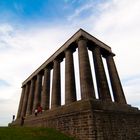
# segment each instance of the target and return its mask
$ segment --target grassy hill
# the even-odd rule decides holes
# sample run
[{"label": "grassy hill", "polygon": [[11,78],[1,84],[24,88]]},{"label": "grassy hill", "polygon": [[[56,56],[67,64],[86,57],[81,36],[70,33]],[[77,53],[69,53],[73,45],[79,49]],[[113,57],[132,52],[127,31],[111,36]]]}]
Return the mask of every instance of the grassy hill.
[{"label": "grassy hill", "polygon": [[18,127],[0,127],[0,140],[76,140],[73,138],[71,138],[55,130],[46,128],[34,128]]}]

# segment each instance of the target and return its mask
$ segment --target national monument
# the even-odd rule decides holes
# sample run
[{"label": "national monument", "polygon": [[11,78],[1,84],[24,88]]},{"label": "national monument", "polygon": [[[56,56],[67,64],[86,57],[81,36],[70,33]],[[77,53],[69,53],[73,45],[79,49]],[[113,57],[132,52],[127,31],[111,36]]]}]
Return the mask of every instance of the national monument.
[{"label": "national monument", "polygon": [[[76,138],[80,140],[140,140],[140,112],[137,108],[127,104],[119,76],[116,67],[113,57],[115,56],[110,47],[105,44],[88,33],[82,29],[80,29],[68,40],[49,58],[35,71],[22,83],[22,91],[18,111],[16,120],[12,122],[11,126],[17,126],[21,124],[21,119],[24,115],[25,118],[23,126],[42,127],[47,127],[54,128],[60,131]],[[81,100],[77,100],[75,73],[74,60],[73,53],[78,52],[79,71],[81,98]],[[61,83],[64,82],[65,84],[65,104],[61,106]],[[93,80],[92,75],[92,70],[90,64],[89,54],[88,53],[90,50],[92,54],[96,80]],[[61,62],[65,60],[65,80],[61,81]],[[44,110],[42,114],[34,115],[34,112],[39,104]],[[106,59],[106,64],[110,81],[108,81],[106,74],[105,67],[102,58]],[[113,100],[110,93],[109,82],[110,82],[113,95]],[[98,100],[95,94],[95,85],[97,86],[98,96]],[[53,73],[52,77],[50,76],[51,70]],[[52,86],[49,85],[52,81]]]}]

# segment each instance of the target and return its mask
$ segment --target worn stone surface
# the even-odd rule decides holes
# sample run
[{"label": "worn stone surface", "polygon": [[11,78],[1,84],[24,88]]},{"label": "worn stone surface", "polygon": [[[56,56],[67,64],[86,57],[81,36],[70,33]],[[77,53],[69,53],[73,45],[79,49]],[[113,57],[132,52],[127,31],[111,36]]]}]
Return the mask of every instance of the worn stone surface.
[{"label": "worn stone surface", "polygon": [[27,106],[29,93],[30,87],[30,83],[27,83],[25,89],[25,93],[22,106],[21,111],[21,117],[25,116],[26,114]]},{"label": "worn stone surface", "polygon": [[76,89],[75,78],[74,67],[73,58],[73,54],[72,54],[73,52],[69,49],[65,51],[65,104],[68,104],[72,102],[76,101]]},{"label": "worn stone surface", "polygon": [[78,51],[79,63],[80,79],[81,95],[81,97],[82,99],[95,98],[95,95],[93,81],[91,71],[91,69],[89,59],[87,46],[87,42],[84,38],[80,38],[78,41]]},{"label": "worn stone surface", "polygon": [[26,114],[30,115],[31,113],[32,115],[33,101],[34,97],[34,93],[35,89],[34,91],[35,87],[35,79],[32,79],[31,82],[30,90],[29,95],[27,106],[27,109]]},{"label": "worn stone surface", "polygon": [[54,64],[53,68],[54,66],[53,74],[52,89],[52,97],[51,108],[55,108],[61,105],[61,82],[60,67],[60,61],[56,59],[55,61],[54,59]]},{"label": "worn stone surface", "polygon": [[44,76],[43,89],[41,96],[41,105],[43,109],[44,110],[48,110],[49,109],[49,105],[50,93],[50,68],[45,68],[44,72]]},{"label": "worn stone surface", "polygon": [[114,100],[118,103],[122,104],[126,104],[126,101],[123,90],[120,80],[120,78],[119,78],[117,70],[113,59],[113,57],[110,53],[110,55],[107,55],[106,58],[108,69],[110,77],[110,79],[111,83],[114,96]]},{"label": "worn stone surface", "polygon": [[41,102],[41,98],[42,84],[42,75],[40,74],[37,75],[36,85],[34,98],[33,107],[33,111],[36,109]]},{"label": "worn stone surface", "polygon": [[17,118],[20,118],[21,116],[23,103],[25,92],[25,87],[26,86],[22,87],[22,91],[20,99],[18,111],[17,116]]},{"label": "worn stone surface", "polygon": [[121,105],[123,106],[113,103],[108,103],[95,100],[84,100],[86,101],[81,101],[75,102],[66,106],[62,106],[55,109],[49,110],[45,112],[42,114],[40,114],[36,117],[32,116],[28,116],[25,120],[25,126],[43,127],[47,127],[54,128],[64,133],[75,137],[79,140],[139,140],[140,138],[140,111],[137,110],[137,108],[134,108],[128,105]]},{"label": "worn stone surface", "polygon": [[104,100],[107,101],[111,101],[111,97],[108,84],[105,71],[103,63],[101,56],[100,48],[99,46],[95,46],[93,50],[92,49],[93,58],[95,69],[96,76],[97,86],[99,97],[100,99],[104,101]]}]

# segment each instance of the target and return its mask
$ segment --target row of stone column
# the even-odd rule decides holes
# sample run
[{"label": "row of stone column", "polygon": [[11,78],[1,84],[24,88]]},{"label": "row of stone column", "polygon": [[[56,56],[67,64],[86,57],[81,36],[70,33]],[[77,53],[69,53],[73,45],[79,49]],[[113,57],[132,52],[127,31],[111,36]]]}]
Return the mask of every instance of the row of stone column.
[{"label": "row of stone column", "polygon": [[[42,106],[43,110],[47,110],[49,109],[50,89],[50,73],[51,69],[50,68],[46,66],[44,70],[44,75],[43,86],[42,83],[42,79],[43,75],[40,73],[34,78],[25,85],[22,87],[22,91],[20,103],[17,118],[18,118],[22,116],[33,114],[31,113],[36,109],[39,104]],[[79,65],[80,77],[81,99],[87,99],[91,98],[95,99],[95,92],[94,87],[91,70],[88,52],[87,40],[83,38],[81,38],[77,41],[78,49]],[[93,55],[93,59],[95,70],[96,80],[99,98],[100,100],[105,101],[112,101],[106,76],[102,59],[101,51],[99,46],[92,46],[91,49]],[[65,50],[65,104],[69,104],[77,100],[76,97],[76,91],[75,76],[74,67],[73,56],[73,52],[71,48],[69,48]],[[114,101],[118,103],[125,104],[126,104],[126,102],[121,84],[117,71],[113,58],[113,56],[110,52],[110,54],[106,55],[105,59],[106,59],[111,84],[114,98]],[[60,65],[61,61],[57,57],[53,62],[53,69],[52,88],[51,109],[55,108],[61,105],[61,75]]]}]

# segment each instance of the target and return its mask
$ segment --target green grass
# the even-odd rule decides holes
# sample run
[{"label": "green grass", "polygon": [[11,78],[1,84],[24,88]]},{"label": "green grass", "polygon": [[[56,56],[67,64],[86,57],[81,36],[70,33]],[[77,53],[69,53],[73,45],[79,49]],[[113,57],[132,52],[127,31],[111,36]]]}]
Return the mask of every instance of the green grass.
[{"label": "green grass", "polygon": [[20,127],[0,127],[0,140],[76,140],[73,138],[71,138],[55,130],[47,128],[36,128]]}]

